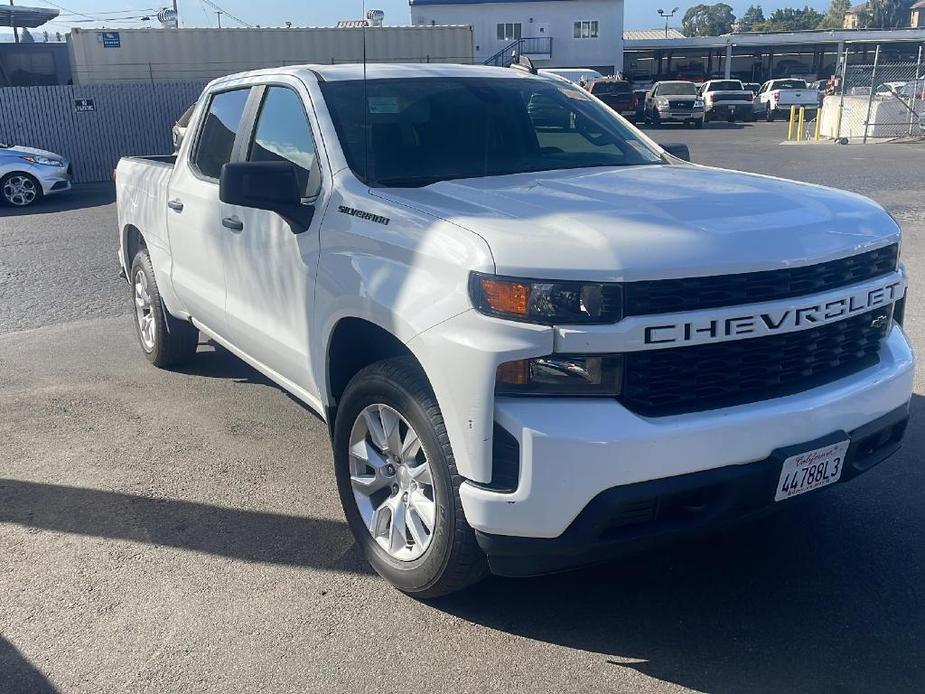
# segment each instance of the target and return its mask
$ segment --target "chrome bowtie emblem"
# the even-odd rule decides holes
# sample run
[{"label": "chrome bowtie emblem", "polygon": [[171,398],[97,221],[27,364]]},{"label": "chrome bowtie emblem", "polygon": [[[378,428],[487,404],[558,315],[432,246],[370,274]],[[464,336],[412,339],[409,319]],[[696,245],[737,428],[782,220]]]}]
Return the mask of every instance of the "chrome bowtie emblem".
[{"label": "chrome bowtie emblem", "polygon": [[889,320],[889,316],[885,314],[879,316],[872,320],[871,325],[872,328],[881,328],[885,326]]}]

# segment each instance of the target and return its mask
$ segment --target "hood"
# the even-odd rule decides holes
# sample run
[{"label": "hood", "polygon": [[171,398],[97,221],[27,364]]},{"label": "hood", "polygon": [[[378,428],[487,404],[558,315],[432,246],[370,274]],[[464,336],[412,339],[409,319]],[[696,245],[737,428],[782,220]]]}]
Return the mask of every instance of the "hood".
[{"label": "hood", "polygon": [[807,265],[847,256],[899,240],[899,227],[879,205],[861,196],[824,187],[693,165],[651,165],[635,167],[546,172],[443,182],[418,189],[378,189],[377,194],[465,228],[483,237],[489,245],[499,274],[567,279],[629,281],[729,274]]},{"label": "hood", "polygon": [[17,156],[28,155],[34,155],[47,157],[67,161],[64,157],[58,154],[45,150],[17,145],[4,148],[0,148],[0,155],[7,153],[13,153]]}]

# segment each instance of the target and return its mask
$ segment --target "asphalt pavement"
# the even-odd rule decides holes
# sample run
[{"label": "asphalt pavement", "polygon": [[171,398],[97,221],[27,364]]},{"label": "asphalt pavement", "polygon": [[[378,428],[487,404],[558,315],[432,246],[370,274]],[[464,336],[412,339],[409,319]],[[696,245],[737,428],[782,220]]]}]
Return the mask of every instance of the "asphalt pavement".
[{"label": "asphalt pavement", "polygon": [[[194,365],[182,371],[157,371],[143,359],[132,332],[127,286],[117,278],[115,210],[111,185],[84,186],[27,214],[0,209],[0,692],[684,692],[918,692],[925,687],[925,370],[919,368],[909,436],[901,453],[861,478],[740,528],[582,571],[534,580],[491,580],[463,594],[427,604],[403,597],[369,570],[354,546],[338,505],[325,426],[309,410],[227,352],[203,343]],[[914,285],[907,314],[908,332],[921,354],[925,341],[925,249],[924,146],[781,146],[785,124],[709,125],[702,131],[668,128],[647,131],[660,142],[687,142],[697,162],[838,186],[877,198],[906,228],[904,255]]]}]

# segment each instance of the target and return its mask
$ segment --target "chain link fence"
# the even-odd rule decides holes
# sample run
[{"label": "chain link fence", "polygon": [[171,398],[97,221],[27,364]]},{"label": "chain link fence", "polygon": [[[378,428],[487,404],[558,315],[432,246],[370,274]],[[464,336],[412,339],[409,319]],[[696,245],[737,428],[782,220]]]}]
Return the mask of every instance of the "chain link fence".
[{"label": "chain link fence", "polygon": [[[822,116],[824,133],[840,141],[878,142],[901,139],[925,139],[925,57],[921,46],[918,50],[918,58],[913,62],[893,62],[878,46],[872,64],[843,65],[836,94],[827,97]],[[829,120],[828,128],[824,120]]]}]

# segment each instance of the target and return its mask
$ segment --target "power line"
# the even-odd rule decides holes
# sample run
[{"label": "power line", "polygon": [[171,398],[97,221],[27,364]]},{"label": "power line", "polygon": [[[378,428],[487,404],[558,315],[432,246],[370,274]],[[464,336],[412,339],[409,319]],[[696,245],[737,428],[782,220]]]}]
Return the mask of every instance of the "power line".
[{"label": "power line", "polygon": [[212,0],[200,0],[208,5],[214,10],[223,14],[242,25],[249,28],[253,28],[253,26],[236,16],[230,13]]}]

